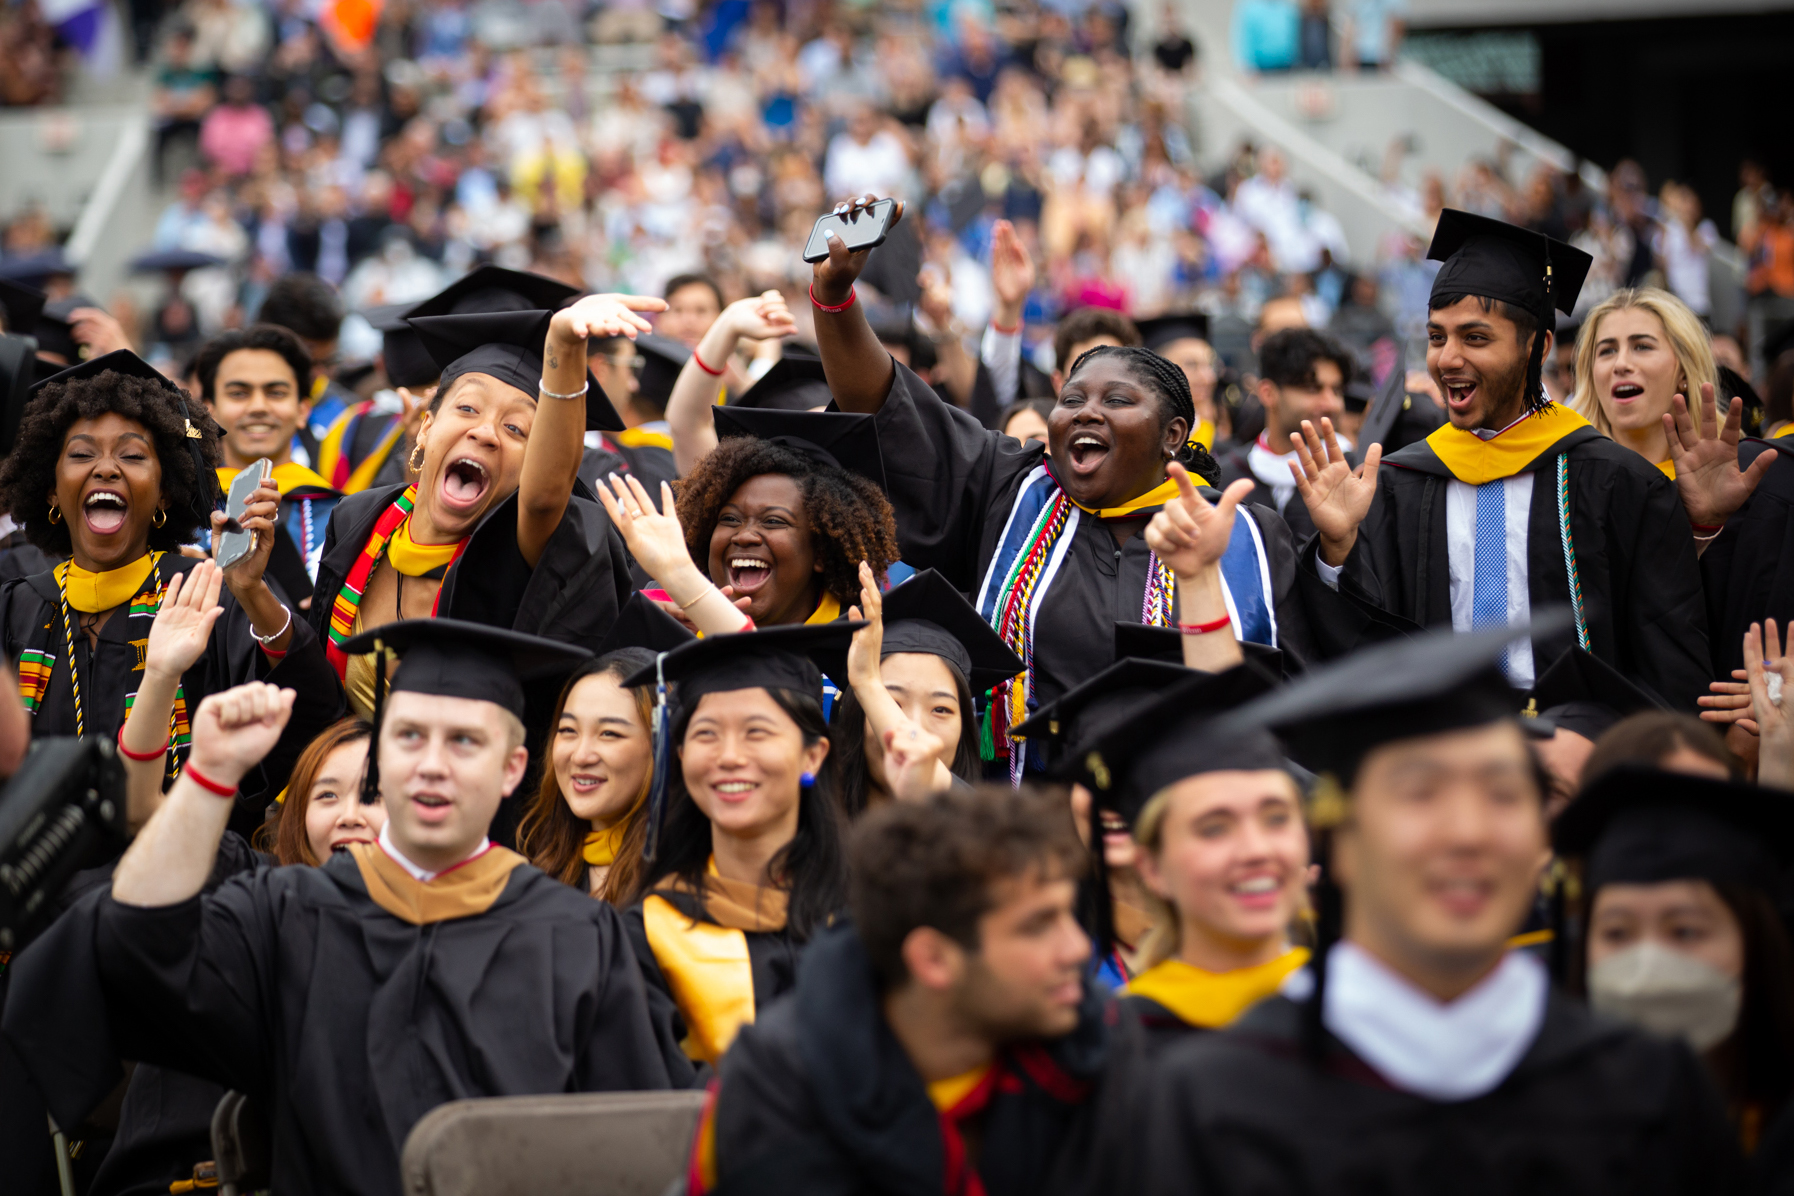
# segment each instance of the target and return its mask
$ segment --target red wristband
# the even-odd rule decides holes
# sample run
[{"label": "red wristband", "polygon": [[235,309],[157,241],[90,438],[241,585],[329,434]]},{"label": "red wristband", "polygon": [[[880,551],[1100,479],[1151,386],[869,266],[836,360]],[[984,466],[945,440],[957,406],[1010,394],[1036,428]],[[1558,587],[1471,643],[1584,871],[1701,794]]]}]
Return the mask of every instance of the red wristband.
[{"label": "red wristband", "polygon": [[185,776],[204,789],[222,798],[230,799],[235,797],[238,791],[236,786],[225,786],[206,777],[202,774],[189,762],[183,771]]},{"label": "red wristband", "polygon": [[854,304],[857,293],[851,289],[848,299],[843,303],[837,306],[827,305],[818,300],[814,293],[814,283],[809,286],[809,297],[813,305],[818,309],[826,313],[837,314],[847,310]]},{"label": "red wristband", "polygon": [[123,741],[124,726],[122,724],[118,733],[117,745],[118,751],[128,759],[139,762],[147,762],[156,760],[162,757],[167,750],[171,741],[166,739],[162,746],[151,752],[137,753],[126,747]]},{"label": "red wristband", "polygon": [[278,662],[282,660],[288,654],[286,650],[276,650],[263,646],[261,649],[263,653],[273,661]]},{"label": "red wristband", "polygon": [[713,376],[720,376],[724,373],[723,369],[713,368],[706,364],[699,355],[695,347],[692,352],[692,359],[698,366],[702,370],[707,374]]},{"label": "red wristband", "polygon": [[1016,326],[1009,328],[1005,328],[998,324],[993,320],[990,325],[992,330],[999,335],[1004,336],[1011,336],[1019,334],[1022,330],[1022,326],[1019,322]]},{"label": "red wristband", "polygon": [[1717,532],[1723,529],[1724,523],[1716,525],[1708,525],[1696,523],[1691,523],[1691,526],[1694,531],[1704,533],[1712,533]]},{"label": "red wristband", "polygon": [[1178,628],[1181,633],[1188,635],[1203,635],[1221,630],[1231,625],[1231,615],[1225,615],[1213,621],[1204,623],[1179,623]]}]

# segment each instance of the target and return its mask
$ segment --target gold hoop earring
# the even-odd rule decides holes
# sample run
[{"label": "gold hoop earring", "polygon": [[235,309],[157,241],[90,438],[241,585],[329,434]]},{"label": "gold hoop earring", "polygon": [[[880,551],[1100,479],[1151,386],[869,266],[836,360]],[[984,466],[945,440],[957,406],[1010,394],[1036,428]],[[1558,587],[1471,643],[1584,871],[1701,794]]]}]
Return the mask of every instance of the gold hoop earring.
[{"label": "gold hoop earring", "polygon": [[424,445],[420,442],[415,446],[408,458],[408,465],[411,472],[420,474],[423,462],[420,457],[424,450]]},{"label": "gold hoop earring", "polygon": [[165,509],[159,508],[152,517],[152,525],[157,528],[163,527],[167,521],[167,515]]},{"label": "gold hoop earring", "polygon": [[48,522],[52,525],[60,524],[62,521],[62,514],[59,508],[56,504],[52,503],[49,507]]}]

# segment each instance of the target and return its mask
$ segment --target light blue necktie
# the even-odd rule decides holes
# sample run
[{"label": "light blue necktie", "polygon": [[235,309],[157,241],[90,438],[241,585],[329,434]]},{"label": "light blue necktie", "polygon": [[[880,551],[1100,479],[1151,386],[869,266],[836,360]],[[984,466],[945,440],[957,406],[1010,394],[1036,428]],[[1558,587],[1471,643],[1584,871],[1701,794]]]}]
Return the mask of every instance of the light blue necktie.
[{"label": "light blue necktie", "polygon": [[[1472,630],[1508,626],[1508,580],[1504,481],[1496,480],[1476,486],[1475,546],[1472,607]],[[1502,659],[1503,672],[1508,673],[1508,662],[1505,653]]]}]

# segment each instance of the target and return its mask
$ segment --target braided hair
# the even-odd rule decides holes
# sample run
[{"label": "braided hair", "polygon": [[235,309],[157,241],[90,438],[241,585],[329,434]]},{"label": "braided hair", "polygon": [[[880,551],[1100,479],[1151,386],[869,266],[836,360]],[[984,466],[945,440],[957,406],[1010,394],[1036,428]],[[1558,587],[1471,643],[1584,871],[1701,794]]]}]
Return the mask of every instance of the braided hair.
[{"label": "braided hair", "polygon": [[[1108,345],[1101,345],[1088,350],[1076,359],[1066,377],[1068,381],[1087,361],[1104,356],[1118,357],[1131,375],[1158,395],[1161,409],[1160,431],[1169,427],[1174,419],[1183,418],[1189,434],[1193,434],[1197,423],[1192,392],[1186,375],[1181,367],[1149,349]],[[1210,486],[1218,486],[1221,468],[1206,448],[1194,440],[1187,440],[1173,458]]]}]

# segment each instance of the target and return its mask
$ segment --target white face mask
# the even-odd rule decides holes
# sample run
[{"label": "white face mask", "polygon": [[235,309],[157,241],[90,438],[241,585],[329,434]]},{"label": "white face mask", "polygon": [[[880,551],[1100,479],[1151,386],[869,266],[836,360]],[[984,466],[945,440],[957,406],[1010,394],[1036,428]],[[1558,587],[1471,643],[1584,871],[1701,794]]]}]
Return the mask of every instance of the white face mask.
[{"label": "white face mask", "polygon": [[1741,1008],[1742,986],[1740,979],[1728,976],[1703,961],[1647,940],[1606,958],[1590,969],[1588,979],[1590,1002],[1595,1010],[1631,1022],[1655,1033],[1687,1040],[1697,1051],[1705,1051],[1726,1039],[1734,1031]]}]

